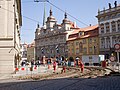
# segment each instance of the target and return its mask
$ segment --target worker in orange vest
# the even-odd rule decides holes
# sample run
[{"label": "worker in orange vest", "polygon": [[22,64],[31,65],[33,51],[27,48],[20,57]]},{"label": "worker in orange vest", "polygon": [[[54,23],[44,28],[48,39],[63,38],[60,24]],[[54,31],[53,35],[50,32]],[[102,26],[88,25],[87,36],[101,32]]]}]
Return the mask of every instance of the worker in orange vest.
[{"label": "worker in orange vest", "polygon": [[57,64],[55,60],[53,63],[53,65],[54,73],[56,70],[56,66]]},{"label": "worker in orange vest", "polygon": [[84,70],[84,65],[82,61],[80,60],[79,59],[78,65],[81,69],[82,74]]}]

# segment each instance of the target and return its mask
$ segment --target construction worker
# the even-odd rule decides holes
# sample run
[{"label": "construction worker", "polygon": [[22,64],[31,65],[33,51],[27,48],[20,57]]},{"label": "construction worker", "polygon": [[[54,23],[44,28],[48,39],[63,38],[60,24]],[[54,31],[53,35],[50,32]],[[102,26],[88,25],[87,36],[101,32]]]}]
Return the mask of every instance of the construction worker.
[{"label": "construction worker", "polygon": [[83,60],[79,60],[78,65],[81,69],[82,74],[84,70],[84,65],[82,61]]},{"label": "construction worker", "polygon": [[56,66],[57,64],[55,60],[53,63],[53,65],[54,73],[56,70]]}]

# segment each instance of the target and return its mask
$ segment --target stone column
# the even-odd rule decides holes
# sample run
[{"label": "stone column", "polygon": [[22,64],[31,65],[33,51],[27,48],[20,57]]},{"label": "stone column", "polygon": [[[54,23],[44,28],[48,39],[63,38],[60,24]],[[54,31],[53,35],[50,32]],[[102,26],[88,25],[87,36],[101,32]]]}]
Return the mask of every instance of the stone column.
[{"label": "stone column", "polygon": [[102,48],[101,43],[101,38],[99,38],[99,48],[101,49]]},{"label": "stone column", "polygon": [[105,43],[105,48],[107,48],[106,42],[106,38],[108,37],[104,37],[105,41],[104,45]]},{"label": "stone column", "polygon": [[110,46],[112,49],[112,36],[110,36]]},{"label": "stone column", "polygon": [[115,22],[116,28],[116,32],[118,32],[118,26],[117,21]]},{"label": "stone column", "polygon": [[101,34],[101,25],[99,23],[99,34]]},{"label": "stone column", "polygon": [[104,33],[106,33],[106,26],[104,22]]},{"label": "stone column", "polygon": [[112,29],[111,22],[109,22],[110,33],[112,33]]}]

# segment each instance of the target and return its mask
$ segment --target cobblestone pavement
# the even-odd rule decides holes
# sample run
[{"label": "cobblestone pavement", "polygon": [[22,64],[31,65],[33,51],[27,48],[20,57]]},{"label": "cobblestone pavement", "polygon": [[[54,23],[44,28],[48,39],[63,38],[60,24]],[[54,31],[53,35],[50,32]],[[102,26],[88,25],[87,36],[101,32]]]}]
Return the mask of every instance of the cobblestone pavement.
[{"label": "cobblestone pavement", "polygon": [[54,79],[39,80],[33,81],[35,80],[29,81],[13,80],[12,79],[4,81],[5,80],[1,81],[0,82],[0,90],[120,90],[120,77],[118,76],[111,76],[107,77],[101,77],[88,79],[86,78],[87,79],[83,78],[70,78]]}]

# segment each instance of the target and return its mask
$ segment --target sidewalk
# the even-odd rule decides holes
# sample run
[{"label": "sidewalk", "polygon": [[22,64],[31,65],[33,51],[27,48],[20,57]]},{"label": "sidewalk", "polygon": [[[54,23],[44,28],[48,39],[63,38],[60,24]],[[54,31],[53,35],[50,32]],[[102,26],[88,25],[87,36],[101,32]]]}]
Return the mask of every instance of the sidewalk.
[{"label": "sidewalk", "polygon": [[7,79],[8,79],[12,78],[12,74],[0,74],[0,80]]},{"label": "sidewalk", "polygon": [[[0,74],[0,80],[9,79],[21,76],[29,75],[33,74],[31,75],[40,74],[38,75],[43,74],[49,74],[55,72],[53,71],[53,67],[52,64],[48,70],[48,65],[44,65],[46,66],[42,65],[38,66],[40,67],[35,67],[34,65],[33,70],[34,71],[30,71],[30,67],[20,67],[19,69],[20,70],[15,73],[17,74]],[[58,68],[57,66],[56,72],[61,72],[61,68]],[[24,70],[22,69],[24,68]]]},{"label": "sidewalk", "polygon": [[[34,65],[33,70],[34,71],[30,71],[30,67],[24,67],[24,70],[22,70],[23,67],[20,68],[18,72],[16,72],[16,74],[11,75],[14,77],[12,78],[20,76],[30,75],[33,74],[31,75],[40,74],[38,75],[45,74],[49,74],[54,72],[52,64],[49,69],[48,66],[49,65],[40,65],[39,67],[35,67]],[[60,72],[61,70],[62,69],[57,67],[56,70],[56,72]]]}]

